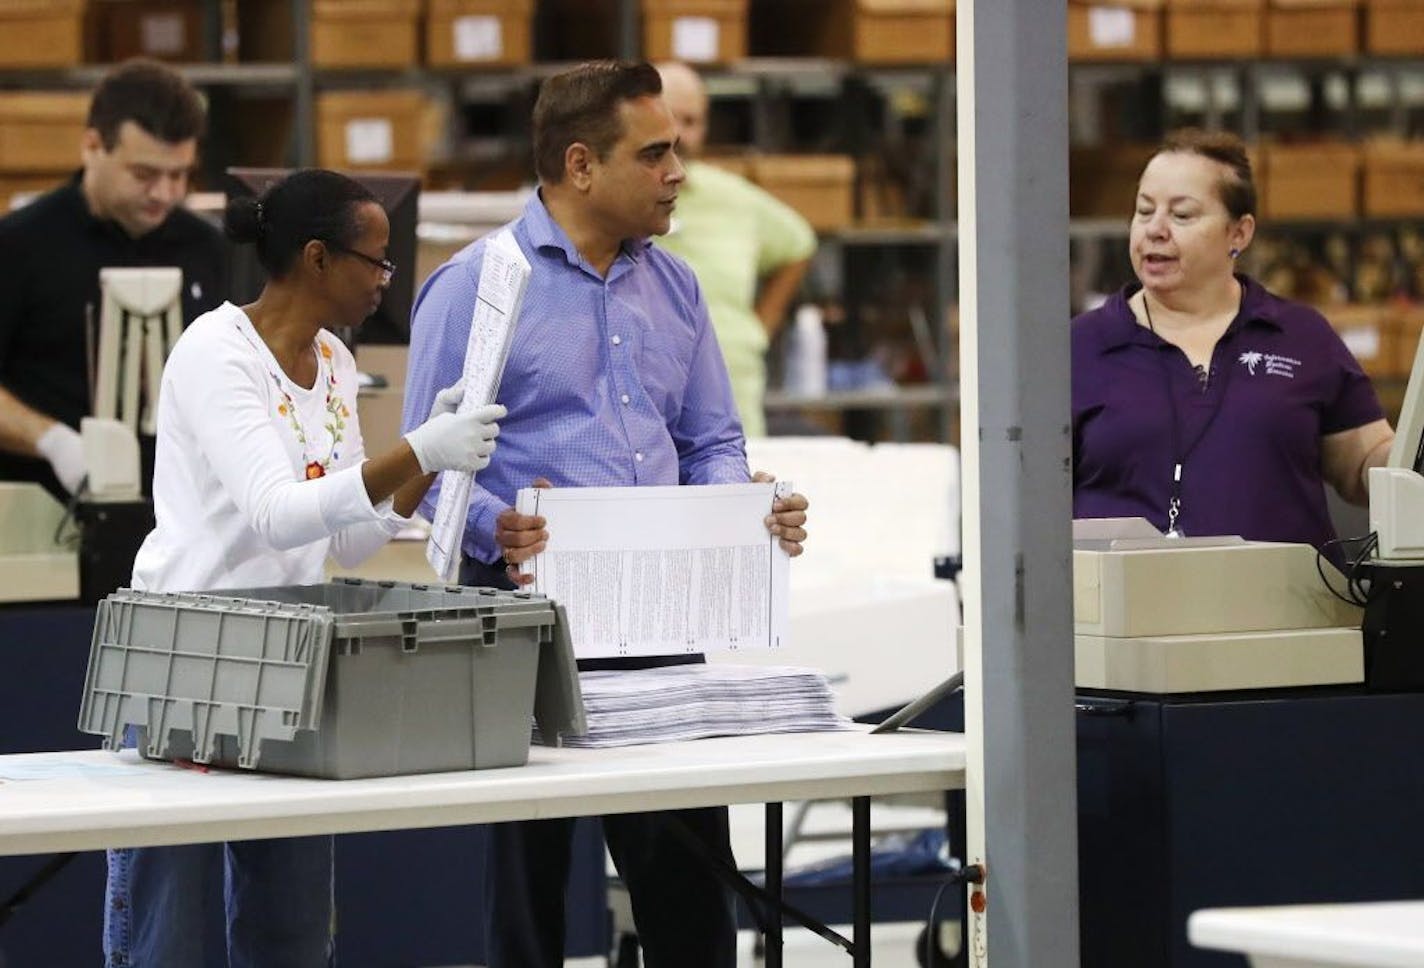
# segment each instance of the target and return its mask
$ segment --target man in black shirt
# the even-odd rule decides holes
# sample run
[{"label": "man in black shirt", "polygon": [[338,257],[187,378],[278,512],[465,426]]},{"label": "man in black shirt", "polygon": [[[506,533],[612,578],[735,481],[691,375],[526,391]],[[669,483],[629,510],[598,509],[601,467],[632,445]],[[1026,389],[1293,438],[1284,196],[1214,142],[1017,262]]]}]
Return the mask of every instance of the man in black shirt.
[{"label": "man in black shirt", "polygon": [[100,310],[99,269],[114,266],[176,266],[182,270],[184,323],[220,304],[227,293],[226,246],[218,230],[182,207],[206,118],[202,98],[180,74],[154,61],[129,61],[106,76],[95,90],[80,148],[83,167],[69,182],[0,220],[0,480],[38,481],[62,500],[76,491],[86,471],[77,426],[91,410],[89,367],[91,332],[96,333]]}]

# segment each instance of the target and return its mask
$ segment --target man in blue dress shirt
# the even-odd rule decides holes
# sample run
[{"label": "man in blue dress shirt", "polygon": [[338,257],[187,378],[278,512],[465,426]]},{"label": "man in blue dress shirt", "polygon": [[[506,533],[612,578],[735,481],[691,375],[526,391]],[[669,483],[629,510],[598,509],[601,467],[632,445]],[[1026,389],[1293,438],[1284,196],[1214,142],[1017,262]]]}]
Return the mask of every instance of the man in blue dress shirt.
[{"label": "man in blue dress shirt", "polygon": [[[686,264],[648,241],[667,232],[684,171],[676,155],[676,122],[662,100],[659,74],[648,64],[602,62],[583,65],[545,81],[533,112],[533,142],[539,190],[510,229],[533,269],[497,398],[508,409],[495,459],[475,483],[463,545],[462,583],[506,586],[519,580],[513,569],[545,547],[545,521],[512,509],[517,489],[528,485],[607,486],[742,483],[751,479],[728,378],[698,285]],[[731,968],[736,963],[733,896],[670,828],[680,822],[717,854],[730,860],[726,809],[712,808],[605,817],[604,828],[610,852],[628,887],[648,968]],[[564,963],[564,903],[572,820],[507,823],[493,827],[487,865],[487,963],[493,968],[556,968]],[[481,270],[483,241],[460,251],[425,282],[414,312],[404,423],[413,426],[427,415],[436,392],[460,377]],[[806,500],[794,495],[776,502],[766,525],[793,557],[805,539]],[[624,668],[702,660],[700,655],[658,659],[584,661],[580,668]],[[437,495],[433,488],[423,511],[431,516]]]}]

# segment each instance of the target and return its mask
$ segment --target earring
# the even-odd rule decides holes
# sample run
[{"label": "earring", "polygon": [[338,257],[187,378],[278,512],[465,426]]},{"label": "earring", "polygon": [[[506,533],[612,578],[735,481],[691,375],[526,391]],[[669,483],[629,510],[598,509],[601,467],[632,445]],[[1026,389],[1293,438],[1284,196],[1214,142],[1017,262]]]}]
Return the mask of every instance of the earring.
[{"label": "earring", "polygon": [[1232,259],[1238,258],[1240,254],[1240,250],[1234,247],[1230,249],[1229,254]]}]

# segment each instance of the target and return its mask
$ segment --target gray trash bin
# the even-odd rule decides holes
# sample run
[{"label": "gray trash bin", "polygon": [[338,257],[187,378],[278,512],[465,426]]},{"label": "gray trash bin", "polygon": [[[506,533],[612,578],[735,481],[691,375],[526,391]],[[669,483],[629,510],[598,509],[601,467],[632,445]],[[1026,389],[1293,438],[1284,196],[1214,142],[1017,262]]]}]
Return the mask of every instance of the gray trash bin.
[{"label": "gray trash bin", "polygon": [[128,727],[135,727],[142,756],[339,779],[521,765],[528,760],[531,713],[545,736],[583,732],[583,708],[566,620],[560,607],[543,596],[485,588],[339,579],[320,585],[234,590],[213,594],[161,594],[122,589],[99,603],[78,728],[105,737],[105,748],[118,748]]}]

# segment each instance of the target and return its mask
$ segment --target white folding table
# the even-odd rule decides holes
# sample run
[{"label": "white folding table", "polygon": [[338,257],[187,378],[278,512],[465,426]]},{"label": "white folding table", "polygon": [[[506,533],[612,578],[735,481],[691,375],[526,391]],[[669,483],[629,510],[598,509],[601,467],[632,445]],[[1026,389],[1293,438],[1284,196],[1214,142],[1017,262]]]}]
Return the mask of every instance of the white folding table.
[{"label": "white folding table", "polygon": [[[911,731],[874,735],[860,727],[844,732],[777,734],[597,750],[532,748],[526,767],[338,781],[214,769],[208,771],[143,760],[133,752],[84,751],[0,756],[0,854],[27,854],[327,834],[676,809],[754,802],[769,805],[767,892],[780,899],[780,803],[789,799],[852,798],[855,805],[854,890],[855,918],[852,952],[856,966],[869,965],[869,798],[876,795],[955,790],[964,787],[965,745],[963,734]],[[768,965],[780,963],[780,918],[767,919]]]},{"label": "white folding table", "polygon": [[1249,957],[1253,968],[1416,968],[1424,964],[1424,901],[1305,905],[1203,910],[1192,914],[1188,923],[1189,940],[1198,947],[1243,953]]}]

